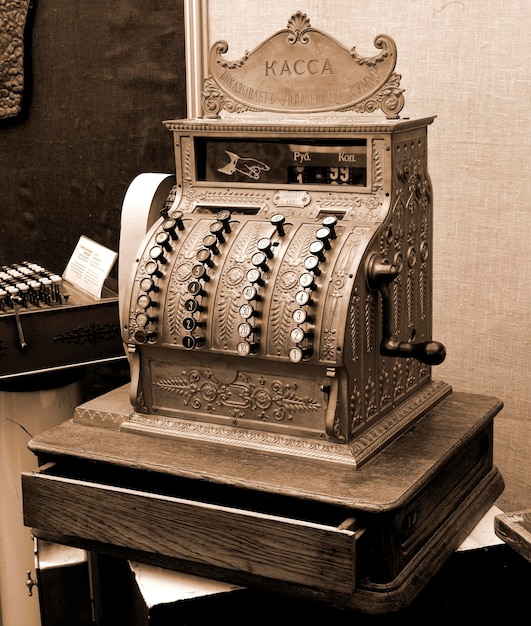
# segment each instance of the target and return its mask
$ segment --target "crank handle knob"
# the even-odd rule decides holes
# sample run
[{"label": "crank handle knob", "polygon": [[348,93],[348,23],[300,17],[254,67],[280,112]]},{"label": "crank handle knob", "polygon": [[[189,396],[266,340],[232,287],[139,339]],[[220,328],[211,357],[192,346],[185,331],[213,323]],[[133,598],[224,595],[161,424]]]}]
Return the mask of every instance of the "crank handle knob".
[{"label": "crank handle knob", "polygon": [[391,340],[382,342],[380,353],[384,356],[392,356],[405,358],[409,357],[414,358],[428,365],[438,365],[442,363],[446,356],[446,350],[444,345],[436,341],[429,341],[417,343],[411,342],[399,342]]}]

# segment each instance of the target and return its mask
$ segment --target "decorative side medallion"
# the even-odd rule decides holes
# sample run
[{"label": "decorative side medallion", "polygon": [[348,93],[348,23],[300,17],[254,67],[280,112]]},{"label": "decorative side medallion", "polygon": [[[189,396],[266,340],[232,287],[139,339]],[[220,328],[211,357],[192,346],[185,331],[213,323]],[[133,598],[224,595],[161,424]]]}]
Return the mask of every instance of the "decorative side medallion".
[{"label": "decorative side medallion", "polygon": [[378,34],[373,45],[382,52],[372,57],[360,57],[354,47],[349,50],[336,40],[319,30],[312,28],[306,15],[299,11],[290,18],[286,29],[279,31],[242,58],[233,62],[225,60],[223,56],[228,50],[228,43],[220,40],[212,46],[209,57],[210,75],[204,81],[203,106],[206,117],[218,117],[221,110],[233,113],[252,111],[287,113],[310,113],[353,110],[360,114],[381,109],[389,119],[395,119],[404,106],[403,89],[399,89],[400,75],[394,73],[396,62],[396,45],[390,37]]}]

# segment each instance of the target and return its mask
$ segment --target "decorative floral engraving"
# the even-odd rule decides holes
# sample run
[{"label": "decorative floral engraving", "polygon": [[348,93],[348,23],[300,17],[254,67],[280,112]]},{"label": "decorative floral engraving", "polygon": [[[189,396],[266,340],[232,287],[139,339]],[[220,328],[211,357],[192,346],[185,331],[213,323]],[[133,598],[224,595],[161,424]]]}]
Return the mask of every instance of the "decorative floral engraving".
[{"label": "decorative floral engraving", "polygon": [[179,254],[179,261],[172,269],[168,285],[166,305],[166,321],[167,329],[171,337],[176,340],[183,334],[182,321],[186,315],[185,301],[188,297],[187,286],[192,274],[193,260],[202,240],[209,232],[209,221],[205,220],[197,223],[193,230],[188,235],[182,244]]},{"label": "decorative floral engraving", "polygon": [[382,153],[384,149],[384,140],[373,140],[373,175],[372,192],[375,193],[383,189],[383,172]]},{"label": "decorative floral engraving", "polygon": [[240,232],[236,243],[225,263],[226,268],[221,274],[221,285],[216,296],[215,307],[217,324],[216,335],[220,346],[226,349],[231,345],[231,340],[236,331],[237,325],[240,320],[238,313],[242,300],[241,291],[249,264],[249,260],[257,248],[257,243],[262,235],[262,224],[250,222],[246,229]]},{"label": "decorative floral engraving", "polygon": [[190,201],[200,202],[208,204],[212,203],[217,206],[222,205],[226,205],[232,208],[239,206],[256,206],[262,213],[270,199],[271,193],[263,190],[251,190],[240,188],[229,190],[218,189],[214,190],[210,189],[202,189],[190,188],[187,193]]},{"label": "decorative floral engraving", "polygon": [[425,321],[427,316],[426,313],[426,299],[428,290],[427,289],[427,278],[426,263],[422,263],[419,272],[419,300],[420,320]]},{"label": "decorative floral engraving", "polygon": [[[363,238],[370,230],[368,227],[355,227],[350,233],[342,228],[337,228],[337,235],[336,246],[342,246],[341,251],[336,260],[335,268],[329,280],[324,280],[323,285],[328,287],[325,294],[327,305],[322,320],[323,337],[320,350],[320,359],[336,362],[342,348],[338,344],[338,336],[342,336],[337,331],[338,324],[342,324],[343,298],[348,295],[352,276],[352,261],[357,252]],[[357,349],[353,347],[354,352]]]},{"label": "decorative floral engraving", "polygon": [[270,336],[274,345],[278,355],[287,352],[287,334],[291,326],[292,320],[292,310],[293,296],[288,292],[280,292],[276,291],[273,297],[274,306],[271,311],[270,318]]},{"label": "decorative floral engraving", "polygon": [[351,109],[361,114],[366,113],[373,113],[379,109],[381,109],[389,119],[395,119],[399,117],[399,113],[403,108],[405,104],[405,99],[403,95],[404,90],[398,87],[401,79],[401,75],[393,73],[389,79],[386,87],[366,100],[358,104]]},{"label": "decorative floral engraving", "polygon": [[404,369],[401,361],[397,360],[393,368],[393,384],[394,394],[393,399],[397,400],[401,396],[405,393],[404,376]]},{"label": "decorative floral engraving", "polygon": [[[298,274],[296,281],[290,281],[291,286],[289,290],[275,289],[271,304],[269,334],[272,350],[279,355],[287,352],[288,340],[288,334],[292,324],[292,315],[295,299],[295,292],[298,287]],[[302,262],[309,253],[309,247],[314,238],[315,228],[313,224],[305,224],[296,234],[284,256],[279,271],[279,275],[286,286],[285,279],[293,275],[293,271],[304,272]]]},{"label": "decorative floral engraving", "polygon": [[355,466],[355,461],[348,446],[321,440],[313,440],[284,434],[280,435],[274,433],[210,424],[189,421],[182,419],[163,418],[133,413],[126,422],[121,423],[121,431],[161,435],[187,439],[191,438],[195,441],[205,441],[214,442],[218,445],[242,446],[248,449],[254,449],[269,453],[285,455],[291,455],[298,458],[309,458],[334,462]]},{"label": "decorative floral engraving", "polygon": [[408,390],[414,386],[417,382],[416,377],[416,361],[410,358],[406,358],[405,361],[406,385],[406,390]]},{"label": "decorative floral engraving", "polygon": [[345,441],[345,437],[342,432],[341,423],[340,417],[338,413],[336,412],[334,419],[333,428],[333,433],[336,438],[340,441]]},{"label": "decorative floral engraving", "polygon": [[219,41],[214,44],[216,50],[217,62],[222,68],[231,70],[235,69],[244,65],[249,56],[249,52],[246,50],[242,58],[238,60],[233,62],[229,62],[221,59],[221,55],[227,53],[228,49],[228,43],[224,41]]},{"label": "decorative floral engraving", "polygon": [[375,306],[375,298],[373,293],[369,293],[366,295],[365,306],[365,326],[366,348],[368,354],[371,354],[374,350],[375,346],[374,335],[374,318],[373,309]]},{"label": "decorative floral engraving", "polygon": [[351,436],[353,436],[358,428],[365,422],[365,420],[362,414],[362,400],[361,393],[357,385],[354,384],[352,393],[350,401],[351,419]]},{"label": "decorative floral engraving", "polygon": [[416,273],[414,269],[410,269],[407,273],[406,282],[406,290],[407,312],[407,325],[409,329],[412,329],[414,325],[413,320],[415,299],[415,275]]},{"label": "decorative floral engraving", "polygon": [[202,92],[203,102],[203,108],[206,114],[210,117],[216,117],[222,109],[230,113],[241,113],[245,111],[257,111],[260,109],[251,108],[240,103],[225,95],[218,87],[212,77],[207,77],[204,82],[204,87]]},{"label": "decorative floral engraving", "polygon": [[400,322],[400,315],[402,299],[401,297],[402,295],[402,280],[401,276],[397,276],[397,278],[393,281],[391,294],[392,300],[392,313],[393,331],[395,336],[398,337],[401,335]]},{"label": "decorative floral engraving", "polygon": [[336,337],[337,333],[335,329],[331,329],[325,328],[323,332],[321,355],[322,359],[332,360],[335,358],[336,346]]},{"label": "decorative floral engraving", "polygon": [[295,415],[322,409],[322,404],[317,399],[298,393],[298,383],[274,379],[269,382],[263,377],[256,381],[253,376],[242,373],[231,383],[221,382],[210,368],[196,369],[184,370],[177,376],[158,378],[154,384],[162,393],[180,401],[171,405],[179,409],[192,408],[199,411],[224,413],[228,416],[245,419],[273,420],[279,422],[293,420]]},{"label": "decorative floral engraving", "polygon": [[287,27],[294,32],[288,36],[288,43],[292,45],[299,41],[302,44],[307,44],[309,41],[309,37],[304,32],[311,28],[310,21],[306,14],[299,11],[289,19]]},{"label": "decorative floral engraving", "polygon": [[218,307],[216,313],[218,324],[218,329],[219,341],[223,344],[225,348],[228,347],[236,325],[239,320],[238,316],[239,304],[233,297],[221,297],[218,302]]},{"label": "decorative floral engraving", "polygon": [[428,386],[416,393],[391,412],[350,445],[357,467],[370,458],[388,442],[421,417],[438,402],[448,395],[452,388],[442,381],[432,381]]},{"label": "decorative floral engraving", "polygon": [[184,299],[181,297],[184,291],[184,287],[186,283],[191,277],[192,266],[190,262],[185,262],[175,267],[171,276],[167,299],[167,323],[171,335],[182,335],[182,321],[185,316]]},{"label": "decorative floral engraving", "polygon": [[369,375],[364,389],[365,393],[365,399],[366,411],[367,417],[377,412],[378,408],[376,398],[377,398],[376,389],[376,385],[371,375]]},{"label": "decorative floral engraving", "polygon": [[53,341],[70,344],[83,345],[88,343],[93,345],[103,341],[107,341],[115,339],[120,333],[120,328],[118,324],[101,324],[91,323],[85,327],[80,327],[64,333],[53,338]]},{"label": "decorative floral engraving", "polygon": [[391,402],[391,397],[390,378],[389,373],[385,370],[385,364],[382,368],[379,379],[379,386],[380,406],[384,407]]},{"label": "decorative floral engraving", "polygon": [[183,149],[184,157],[182,165],[183,179],[186,182],[190,184],[192,181],[192,173],[193,169],[192,156],[191,149],[192,151],[192,142],[187,138],[183,138]]},{"label": "decorative floral engraving", "polygon": [[360,339],[359,335],[360,317],[360,305],[359,288],[355,286],[354,295],[351,302],[350,309],[351,344],[352,348],[352,358],[354,363],[358,362],[360,355]]}]

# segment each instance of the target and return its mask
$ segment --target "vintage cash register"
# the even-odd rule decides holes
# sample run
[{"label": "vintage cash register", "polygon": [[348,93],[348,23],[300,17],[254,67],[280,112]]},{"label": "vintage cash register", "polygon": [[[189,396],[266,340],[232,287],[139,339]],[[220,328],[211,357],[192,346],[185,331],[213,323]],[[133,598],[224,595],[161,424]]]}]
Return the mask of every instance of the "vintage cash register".
[{"label": "vintage cash register", "polygon": [[131,371],[131,383],[78,407],[72,419],[29,443],[43,465],[38,472],[24,475],[25,521],[37,537],[78,546],[371,613],[388,613],[408,605],[494,502],[504,485],[493,459],[493,418],[503,406],[498,399],[457,392],[431,374],[445,357],[445,347],[432,338],[432,193],[427,162],[427,129],[435,117],[399,118],[404,103],[393,40],[384,34],[375,38],[376,55],[365,58],[311,25],[307,16],[296,12],[286,26],[241,59],[229,60],[225,41],[212,45],[201,93],[202,115],[165,122],[174,141],[177,182],[166,195],[159,193],[164,176],[142,173],[128,189],[123,207],[120,258],[121,332]]}]

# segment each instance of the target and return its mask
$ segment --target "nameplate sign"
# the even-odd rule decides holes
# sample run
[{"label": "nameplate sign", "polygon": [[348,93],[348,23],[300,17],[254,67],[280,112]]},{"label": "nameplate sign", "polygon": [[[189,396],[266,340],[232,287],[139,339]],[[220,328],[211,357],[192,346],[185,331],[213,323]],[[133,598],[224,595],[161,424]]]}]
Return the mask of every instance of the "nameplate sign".
[{"label": "nameplate sign", "polygon": [[225,41],[219,41],[212,46],[209,56],[209,76],[204,80],[203,109],[207,117],[219,117],[220,112],[239,113],[246,111],[273,112],[297,114],[353,110],[358,113],[372,112],[380,108],[388,118],[396,118],[404,105],[403,90],[399,88],[400,76],[394,73],[396,62],[396,45],[390,37],[381,34],[373,41],[379,52],[371,57],[361,57],[354,48],[348,49],[332,37],[312,27],[305,13],[298,12],[290,18],[287,28],[277,32],[239,60],[231,61],[223,58],[230,48]]}]

